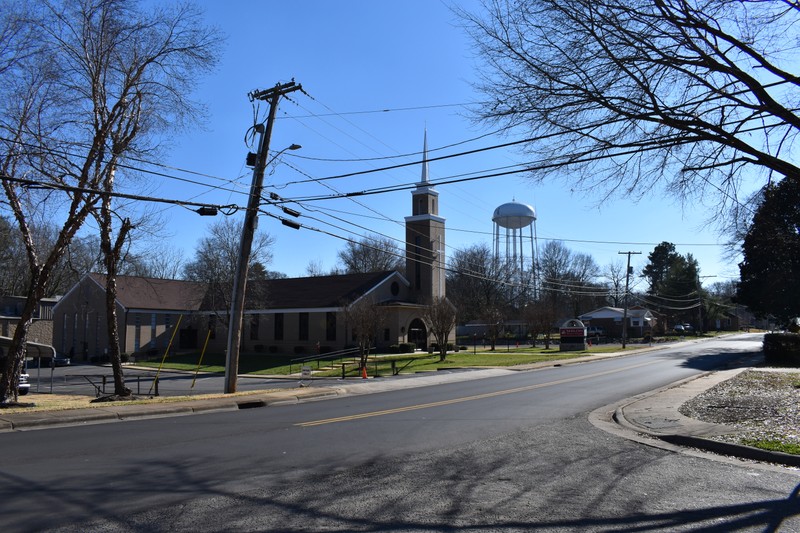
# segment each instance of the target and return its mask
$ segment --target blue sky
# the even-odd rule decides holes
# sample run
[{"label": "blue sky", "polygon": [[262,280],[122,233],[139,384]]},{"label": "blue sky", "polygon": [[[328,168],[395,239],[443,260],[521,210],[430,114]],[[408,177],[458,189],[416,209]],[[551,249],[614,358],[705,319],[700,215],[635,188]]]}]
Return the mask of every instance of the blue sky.
[{"label": "blue sky", "polygon": [[[431,158],[517,140],[498,136],[470,120],[467,106],[482,99],[471,86],[479,65],[459,21],[446,4],[433,0],[261,1],[207,0],[197,2],[206,9],[209,22],[217,25],[228,36],[221,63],[214,73],[201,79],[194,97],[208,106],[206,127],[175,136],[163,164],[207,175],[188,177],[204,186],[164,178],[152,192],[156,196],[216,204],[245,204],[253,173],[244,163],[249,148],[243,138],[253,123],[253,107],[246,94],[294,79],[308,94],[296,92],[281,102],[271,141],[273,152],[298,143],[304,148],[284,155],[265,180],[266,189],[286,198],[318,197],[418,182],[420,165],[318,183],[320,178],[419,160],[426,128]],[[563,240],[571,250],[591,254],[600,266],[625,259],[619,251],[642,251],[631,263],[640,272],[654,246],[665,240],[676,244],[677,252],[696,256],[707,283],[738,277],[735,263],[724,258],[722,240],[708,221],[705,207],[682,206],[658,188],[639,203],[623,197],[597,205],[598,197],[590,191],[573,190],[564,180],[538,185],[518,175],[439,186],[440,213],[447,221],[447,254],[479,242],[492,243],[492,211],[501,204],[514,200],[532,205],[536,209],[539,246],[549,239]],[[346,245],[340,238],[374,232],[403,240],[403,218],[410,213],[410,191],[403,190],[384,194],[308,202],[290,207],[303,213],[301,230],[289,229],[270,217],[260,217],[259,228],[275,238],[274,259],[269,269],[301,277],[311,261],[328,270],[336,265],[336,253]],[[507,148],[430,163],[431,180],[494,169],[525,161],[523,154]],[[162,243],[181,250],[187,260],[212,219],[174,206],[164,211],[170,236]],[[479,9],[477,0],[458,2],[461,7]],[[259,117],[266,117],[266,105],[261,105]]]}]

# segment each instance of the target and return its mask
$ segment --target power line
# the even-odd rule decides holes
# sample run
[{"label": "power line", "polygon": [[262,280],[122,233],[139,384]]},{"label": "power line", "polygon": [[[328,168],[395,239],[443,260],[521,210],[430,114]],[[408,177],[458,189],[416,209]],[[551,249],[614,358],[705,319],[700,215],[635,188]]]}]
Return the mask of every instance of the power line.
[{"label": "power line", "polygon": [[93,195],[98,197],[107,196],[140,201],[171,204],[186,208],[191,207],[215,209],[226,215],[231,215],[243,208],[235,204],[223,205],[171,199],[139,195],[110,191],[102,191],[95,189],[72,186],[64,184],[52,183],[48,183],[22,178],[17,178],[9,176],[2,176],[0,179],[16,183],[36,189],[49,189]]},{"label": "power line", "polygon": [[483,102],[476,102],[474,103],[442,104],[438,104],[423,106],[419,106],[392,108],[386,108],[382,109],[342,112],[333,112],[326,114],[314,114],[283,117],[276,117],[277,119],[294,118],[316,118],[332,116],[358,115],[373,114],[377,114],[412,111],[432,109],[437,109],[455,107],[465,107],[469,105],[478,105]]}]

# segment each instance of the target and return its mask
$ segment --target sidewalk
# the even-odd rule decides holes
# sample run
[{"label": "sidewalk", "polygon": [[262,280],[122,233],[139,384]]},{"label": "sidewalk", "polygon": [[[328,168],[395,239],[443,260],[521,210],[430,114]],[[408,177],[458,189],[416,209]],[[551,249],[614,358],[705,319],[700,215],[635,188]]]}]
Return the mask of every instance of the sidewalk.
[{"label": "sidewalk", "polygon": [[697,448],[719,454],[757,461],[800,467],[800,456],[712,440],[712,437],[739,432],[736,428],[726,425],[705,422],[684,416],[678,411],[681,405],[717,384],[732,378],[748,368],[735,369],[710,372],[675,383],[669,386],[626,401],[618,406],[613,415],[614,422],[629,430],[680,446]]}]

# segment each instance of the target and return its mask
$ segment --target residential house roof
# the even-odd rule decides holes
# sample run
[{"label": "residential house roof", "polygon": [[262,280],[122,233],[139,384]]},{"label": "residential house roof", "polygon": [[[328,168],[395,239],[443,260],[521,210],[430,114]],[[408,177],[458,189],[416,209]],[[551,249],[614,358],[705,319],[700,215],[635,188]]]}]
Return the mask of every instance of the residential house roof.
[{"label": "residential house roof", "polygon": [[[579,319],[584,320],[598,319],[602,318],[623,317],[625,310],[621,308],[605,306],[583,314],[579,316]],[[649,310],[640,306],[634,306],[629,308],[627,313],[628,317],[636,318],[652,316],[652,312]]]}]

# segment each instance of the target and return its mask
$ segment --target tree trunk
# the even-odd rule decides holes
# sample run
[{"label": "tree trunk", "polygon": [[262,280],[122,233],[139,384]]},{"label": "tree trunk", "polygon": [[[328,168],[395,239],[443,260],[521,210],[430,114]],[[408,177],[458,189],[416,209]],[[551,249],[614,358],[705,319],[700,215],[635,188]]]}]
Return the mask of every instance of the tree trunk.
[{"label": "tree trunk", "polygon": [[106,300],[107,331],[109,342],[109,354],[114,380],[114,394],[117,396],[131,396],[131,390],[125,387],[119,343],[118,324],[116,310],[116,282],[115,275],[111,274],[107,274],[106,279]]},{"label": "tree trunk", "polygon": [[102,247],[105,255],[106,277],[106,306],[107,328],[109,343],[109,354],[114,380],[114,395],[119,396],[130,396],[132,391],[125,386],[121,358],[116,307],[116,275],[122,247],[129,232],[133,227],[129,219],[124,219],[112,248],[110,241],[110,213],[105,211],[108,231],[102,231]]},{"label": "tree trunk", "polygon": [[35,301],[30,296],[27,300],[11,341],[8,352],[3,359],[2,374],[0,377],[0,403],[18,402],[18,395],[19,377],[22,370],[24,359],[26,355],[26,344],[28,332],[32,323],[33,312]]},{"label": "tree trunk", "polygon": [[19,390],[19,376],[22,371],[22,363],[26,354],[26,350],[25,343],[28,339],[28,331],[33,321],[33,313],[23,311],[23,315],[15,330],[7,353],[3,358],[2,377],[0,377],[0,403],[15,402],[18,400]]}]

